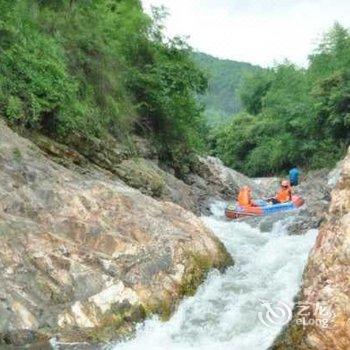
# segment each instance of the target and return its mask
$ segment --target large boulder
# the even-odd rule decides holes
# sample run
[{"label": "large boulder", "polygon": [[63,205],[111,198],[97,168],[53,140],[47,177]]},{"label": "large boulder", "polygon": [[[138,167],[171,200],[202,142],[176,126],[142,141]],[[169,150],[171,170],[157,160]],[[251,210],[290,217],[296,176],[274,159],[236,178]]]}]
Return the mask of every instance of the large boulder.
[{"label": "large boulder", "polygon": [[129,147],[117,142],[110,137],[103,141],[99,140],[79,138],[71,140],[66,140],[66,145],[41,134],[29,134],[28,137],[53,160],[67,168],[83,174],[94,173],[97,166],[99,172],[103,171],[114,175],[128,186],[138,189],[144,194],[159,199],[173,202],[198,215],[210,213],[210,204],[216,200],[231,200],[235,198],[240,186],[247,185],[252,186],[255,196],[261,195],[260,186],[247,177],[223,165],[219,159],[212,157],[197,157],[192,170],[184,179],[177,178],[173,169],[162,164],[158,161],[156,151],[148,141],[134,135]]},{"label": "large boulder", "polygon": [[198,157],[198,159],[192,173],[187,177],[186,182],[202,191],[204,197],[229,200],[235,199],[241,186],[247,185],[251,187],[254,197],[260,197],[263,193],[260,186],[252,179],[232,169],[225,166],[220,159],[210,156]]},{"label": "large boulder", "polygon": [[[115,337],[131,330],[134,323],[155,312],[167,318],[182,296],[193,292],[211,267],[223,268],[233,262],[222,245],[194,214],[172,203],[151,198],[117,180],[115,176],[92,165],[86,175],[73,171],[54,162],[32,143],[13,132],[5,125],[0,122],[0,269],[0,343],[23,343],[57,335],[66,339],[98,341]],[[82,161],[78,155],[73,155],[78,162]]]},{"label": "large boulder", "polygon": [[258,197],[262,195],[264,187],[240,173],[223,165],[220,159],[213,157],[195,157],[191,172],[182,179],[177,178],[173,169],[162,164],[158,161],[156,152],[150,143],[143,138],[134,136],[130,143],[129,147],[119,143],[110,136],[102,141],[98,139],[88,139],[81,137],[65,140],[66,144],[59,143],[39,133],[26,135],[38,146],[56,162],[70,169],[83,174],[93,173],[97,165],[100,172],[103,170],[116,176],[128,186],[138,189],[144,194],[160,199],[173,202],[198,215],[210,213],[210,204],[216,200],[231,200],[235,198],[241,186],[248,185],[253,189],[254,196]]},{"label": "large boulder", "polygon": [[350,349],[350,236],[350,148],[348,154],[343,163],[338,182],[332,193],[331,204],[325,220],[320,229],[315,246],[312,250],[303,277],[303,283],[299,298],[299,304],[304,305],[303,314],[301,314],[301,308],[296,308],[292,321],[279,337],[272,348],[276,349],[298,349],[337,350]]}]

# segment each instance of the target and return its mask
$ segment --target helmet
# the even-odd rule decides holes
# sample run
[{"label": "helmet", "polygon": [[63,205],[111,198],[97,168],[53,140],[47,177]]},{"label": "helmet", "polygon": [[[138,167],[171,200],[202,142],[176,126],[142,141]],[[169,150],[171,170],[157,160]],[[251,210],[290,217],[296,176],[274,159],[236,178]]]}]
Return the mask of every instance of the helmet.
[{"label": "helmet", "polygon": [[281,183],[281,184],[283,187],[287,187],[291,185],[290,184],[288,180],[283,180]]}]

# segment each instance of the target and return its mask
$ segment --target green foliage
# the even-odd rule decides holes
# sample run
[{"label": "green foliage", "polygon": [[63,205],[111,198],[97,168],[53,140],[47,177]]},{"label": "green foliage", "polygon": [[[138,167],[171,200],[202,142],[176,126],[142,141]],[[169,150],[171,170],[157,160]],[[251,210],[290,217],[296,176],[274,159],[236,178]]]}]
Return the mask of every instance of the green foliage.
[{"label": "green foliage", "polygon": [[70,112],[78,116],[77,112],[74,107],[74,100],[77,86],[74,80],[70,78],[65,66],[64,57],[60,49],[52,39],[38,32],[36,26],[28,14],[28,9],[22,2],[14,2],[14,10],[8,18],[6,23],[1,23],[2,31],[10,34],[8,40],[2,42],[0,47],[2,63],[0,67],[0,107],[4,115],[13,123],[24,124],[25,126],[38,128],[44,126],[49,127],[58,127],[59,118],[70,128],[74,129],[77,123],[77,119],[66,120],[65,116]]},{"label": "green foliage", "polygon": [[[154,137],[157,143],[163,161],[171,161],[173,167],[181,174],[185,172],[182,168],[182,163],[187,163],[186,159],[191,157],[188,150],[193,149],[200,150],[204,148],[203,138],[199,137],[204,129],[204,124],[201,114],[202,110],[195,99],[195,94],[203,92],[206,86],[206,80],[191,58],[191,50],[181,39],[175,39],[154,48],[153,55],[154,64],[145,67],[142,72],[136,71],[134,78],[130,83],[133,89],[142,101],[139,111],[143,119],[143,127],[154,131]],[[158,33],[159,38],[162,33]]]},{"label": "green foliage", "polygon": [[17,120],[23,121],[25,119],[24,108],[23,104],[21,99],[16,96],[9,95],[6,102],[7,102],[5,112],[5,114],[10,121],[13,122]]},{"label": "green foliage", "polygon": [[219,59],[203,53],[194,53],[193,57],[208,77],[208,88],[205,94],[199,96],[199,100],[204,104],[205,110],[206,118],[210,125],[222,125],[232,118],[232,115],[241,111],[242,109],[242,102],[239,90],[245,76],[257,72],[263,71],[260,67],[252,65],[248,63]]},{"label": "green foliage", "polygon": [[318,113],[317,114],[317,123],[325,128],[328,135],[336,139],[349,140],[350,136],[350,69],[348,70],[342,70],[332,74],[318,83],[314,88],[313,93],[316,103]]},{"label": "green foliage", "polygon": [[274,174],[286,170],[291,166],[296,164],[310,168],[328,167],[333,165],[343,154],[350,140],[350,32],[336,24],[333,28],[325,37],[314,54],[310,56],[310,65],[308,69],[301,69],[288,62],[267,71],[258,72],[246,79],[241,88],[241,97],[246,110],[250,114],[242,114],[234,118],[230,124],[218,128],[212,136],[214,152],[229,165],[250,175],[256,176]]},{"label": "green foliage", "polygon": [[22,159],[22,155],[20,149],[16,148],[13,151],[13,156],[15,161],[19,163]]},{"label": "green foliage", "polygon": [[166,40],[162,34],[162,21],[165,12],[161,9],[154,11],[154,20],[144,14],[139,0],[107,0],[85,1],[63,0],[58,1],[0,0],[0,9],[2,16],[0,23],[0,50],[2,62],[0,68],[0,112],[10,123],[40,130],[45,133],[62,138],[77,133],[101,137],[108,132],[122,140],[135,129],[155,141],[161,157],[179,170],[179,163],[194,151],[203,147],[202,138],[203,124],[201,116],[202,111],[195,98],[206,88],[206,80],[193,61],[191,49],[180,39]]},{"label": "green foliage", "polygon": [[69,77],[62,63],[56,56],[54,50],[55,48],[49,40],[39,40],[36,38],[32,40],[21,40],[18,44],[14,44],[10,51],[5,52],[2,57],[3,63],[0,68],[1,80],[1,90],[7,92],[1,98],[5,116],[14,121],[19,122],[31,127],[59,128],[58,124],[60,119],[64,123],[66,128],[72,129],[76,126],[77,120],[66,118],[68,112],[76,112],[73,99],[76,93],[76,84]]},{"label": "green foliage", "polygon": [[263,107],[264,99],[270,87],[272,78],[272,72],[267,70],[263,70],[258,72],[248,74],[245,79],[240,89],[240,95],[243,105],[249,114],[256,115],[261,112]]}]

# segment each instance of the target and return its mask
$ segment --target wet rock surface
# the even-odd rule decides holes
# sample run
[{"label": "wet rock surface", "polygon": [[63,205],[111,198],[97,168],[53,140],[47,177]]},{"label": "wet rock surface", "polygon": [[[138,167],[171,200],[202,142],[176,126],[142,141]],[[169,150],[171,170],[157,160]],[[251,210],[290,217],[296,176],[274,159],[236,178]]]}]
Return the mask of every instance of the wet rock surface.
[{"label": "wet rock surface", "polygon": [[[250,186],[253,192],[258,196],[262,195],[263,191],[259,185],[252,179],[234,170],[223,165],[222,161],[214,157],[209,156],[205,157],[198,157],[197,165],[194,170],[194,174],[190,174],[187,182],[200,188],[204,187],[209,188],[211,192],[224,199],[230,199],[235,198],[239,191],[239,188],[245,185]],[[204,179],[204,184],[201,179]]]},{"label": "wet rock surface", "polygon": [[[138,138],[134,150],[128,149],[110,140],[105,144],[85,143],[84,147],[78,142],[76,148],[55,142],[41,135],[36,135],[35,144],[19,137],[3,124],[0,124],[0,279],[0,349],[22,349],[24,343],[37,342],[29,349],[48,349],[47,338],[57,336],[58,341],[78,341],[80,350],[87,339],[86,349],[95,349],[92,344],[128,334],[134,329],[134,325],[152,313],[160,314],[164,319],[170,316],[180,298],[193,293],[211,267],[224,268],[233,262],[222,245],[194,214],[210,214],[209,205],[214,200],[233,200],[241,186],[250,185],[255,197],[271,196],[278,187],[280,178],[251,179],[224,166],[220,160],[212,157],[201,157],[188,175],[182,180],[176,178],[173,172],[159,164],[149,144]],[[345,232],[349,225],[343,218],[349,207],[343,204],[349,194],[342,192],[347,185],[347,161],[330,175],[326,170],[308,174],[294,191],[305,197],[307,204],[297,213],[283,213],[267,217],[245,219],[249,224],[267,232],[279,221],[286,226],[290,234],[301,234],[323,223],[319,247],[315,248],[307,269],[301,300],[315,300],[316,296],[332,305],[339,318],[337,334],[340,338],[322,339],[322,330],[294,328],[293,324],[275,349],[345,349],[347,345],[346,327],[348,284],[346,280],[347,249],[337,231]],[[331,190],[340,175],[342,180],[333,194],[333,207],[326,218],[324,214],[329,204]],[[75,344],[59,343],[59,349],[75,349]],[[340,274],[339,278],[332,277],[329,273]],[[328,280],[334,289],[329,289]],[[344,291],[338,299],[340,289]],[[2,344],[13,344],[5,348]],[[296,340],[299,347],[293,347]],[[335,242],[332,235],[338,237]]]},{"label": "wet rock surface", "polygon": [[295,349],[342,350],[350,348],[350,284],[349,280],[350,272],[350,257],[349,253],[350,231],[350,150],[340,169],[340,177],[331,196],[331,204],[324,221],[320,228],[316,243],[310,254],[303,278],[303,284],[298,299],[300,304],[308,306],[307,313],[301,315],[299,309],[294,311],[293,319],[276,341],[272,348],[277,350],[284,349]]},{"label": "wet rock surface", "polygon": [[230,201],[235,200],[238,194],[240,187],[247,185],[251,188],[256,195],[261,196],[263,192],[260,186],[256,184],[254,180],[234,170],[223,165],[222,161],[214,157],[209,156],[205,157],[198,157],[196,165],[192,171],[184,180],[186,184],[191,188],[195,201],[199,206],[198,212],[206,215],[210,215],[210,205],[215,201]]},{"label": "wet rock surface", "polygon": [[133,145],[129,149],[110,138],[103,142],[94,139],[88,140],[79,138],[72,140],[67,140],[69,146],[56,142],[42,134],[28,134],[27,136],[53,160],[67,168],[82,174],[91,174],[103,172],[109,177],[115,177],[129,186],[138,189],[143,193],[154,198],[175,203],[197,215],[210,215],[210,204],[217,200],[231,200],[237,196],[240,186],[249,185],[257,194],[261,194],[261,186],[242,174],[227,167],[218,159],[214,157],[197,157],[193,164],[192,170],[182,179],[176,178],[174,170],[159,163],[156,152],[147,140],[134,136]]},{"label": "wet rock surface", "polygon": [[[93,164],[86,168],[86,172],[76,171],[75,166],[81,169],[86,157],[71,153],[72,164],[64,167],[52,160],[30,141],[20,137],[4,124],[0,125],[0,344],[20,344],[36,341],[57,335],[63,339],[86,340],[93,342],[105,340],[131,332],[134,322],[141,320],[151,313],[169,315],[181,297],[196,287],[211,267],[223,268],[233,262],[222,245],[194,214],[172,203],[153,199],[127,186],[112,173]],[[52,148],[55,157],[62,159],[60,152]],[[71,150],[63,149],[65,153]]]}]

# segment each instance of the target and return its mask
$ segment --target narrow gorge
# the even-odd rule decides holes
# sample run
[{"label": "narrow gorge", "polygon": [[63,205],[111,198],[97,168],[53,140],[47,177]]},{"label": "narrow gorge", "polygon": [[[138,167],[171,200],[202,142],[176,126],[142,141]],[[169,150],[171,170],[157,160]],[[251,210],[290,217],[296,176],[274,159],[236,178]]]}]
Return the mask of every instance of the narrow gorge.
[{"label": "narrow gorge", "polygon": [[350,1],[267,1],[85,0],[0,0],[0,350],[350,350]]},{"label": "narrow gorge", "polygon": [[[250,179],[224,166],[215,158],[198,158],[196,172],[189,175],[185,183],[158,165],[149,146],[139,140],[139,157],[132,156],[116,145],[101,144],[86,151],[62,145],[42,136],[32,135],[25,139],[1,122],[0,135],[1,190],[0,195],[1,234],[0,249],[1,274],[0,305],[0,345],[5,349],[97,349],[162,349],[267,349],[275,341],[273,349],[345,349],[349,341],[348,283],[349,185],[349,156],[333,172],[321,171],[309,174],[299,188],[306,196],[307,204],[300,212],[238,222],[228,222],[223,218],[224,201],[232,199],[241,185],[249,184],[258,196],[274,191],[278,179]],[[268,301],[273,306],[281,300],[292,307],[298,300],[316,304],[319,299],[333,309],[335,328],[300,327],[296,311],[290,324],[278,323],[266,327],[257,316],[264,310],[262,303]],[[330,208],[327,213],[331,190],[334,186]],[[92,149],[98,155],[92,163]],[[309,317],[318,318],[314,310]]]}]

